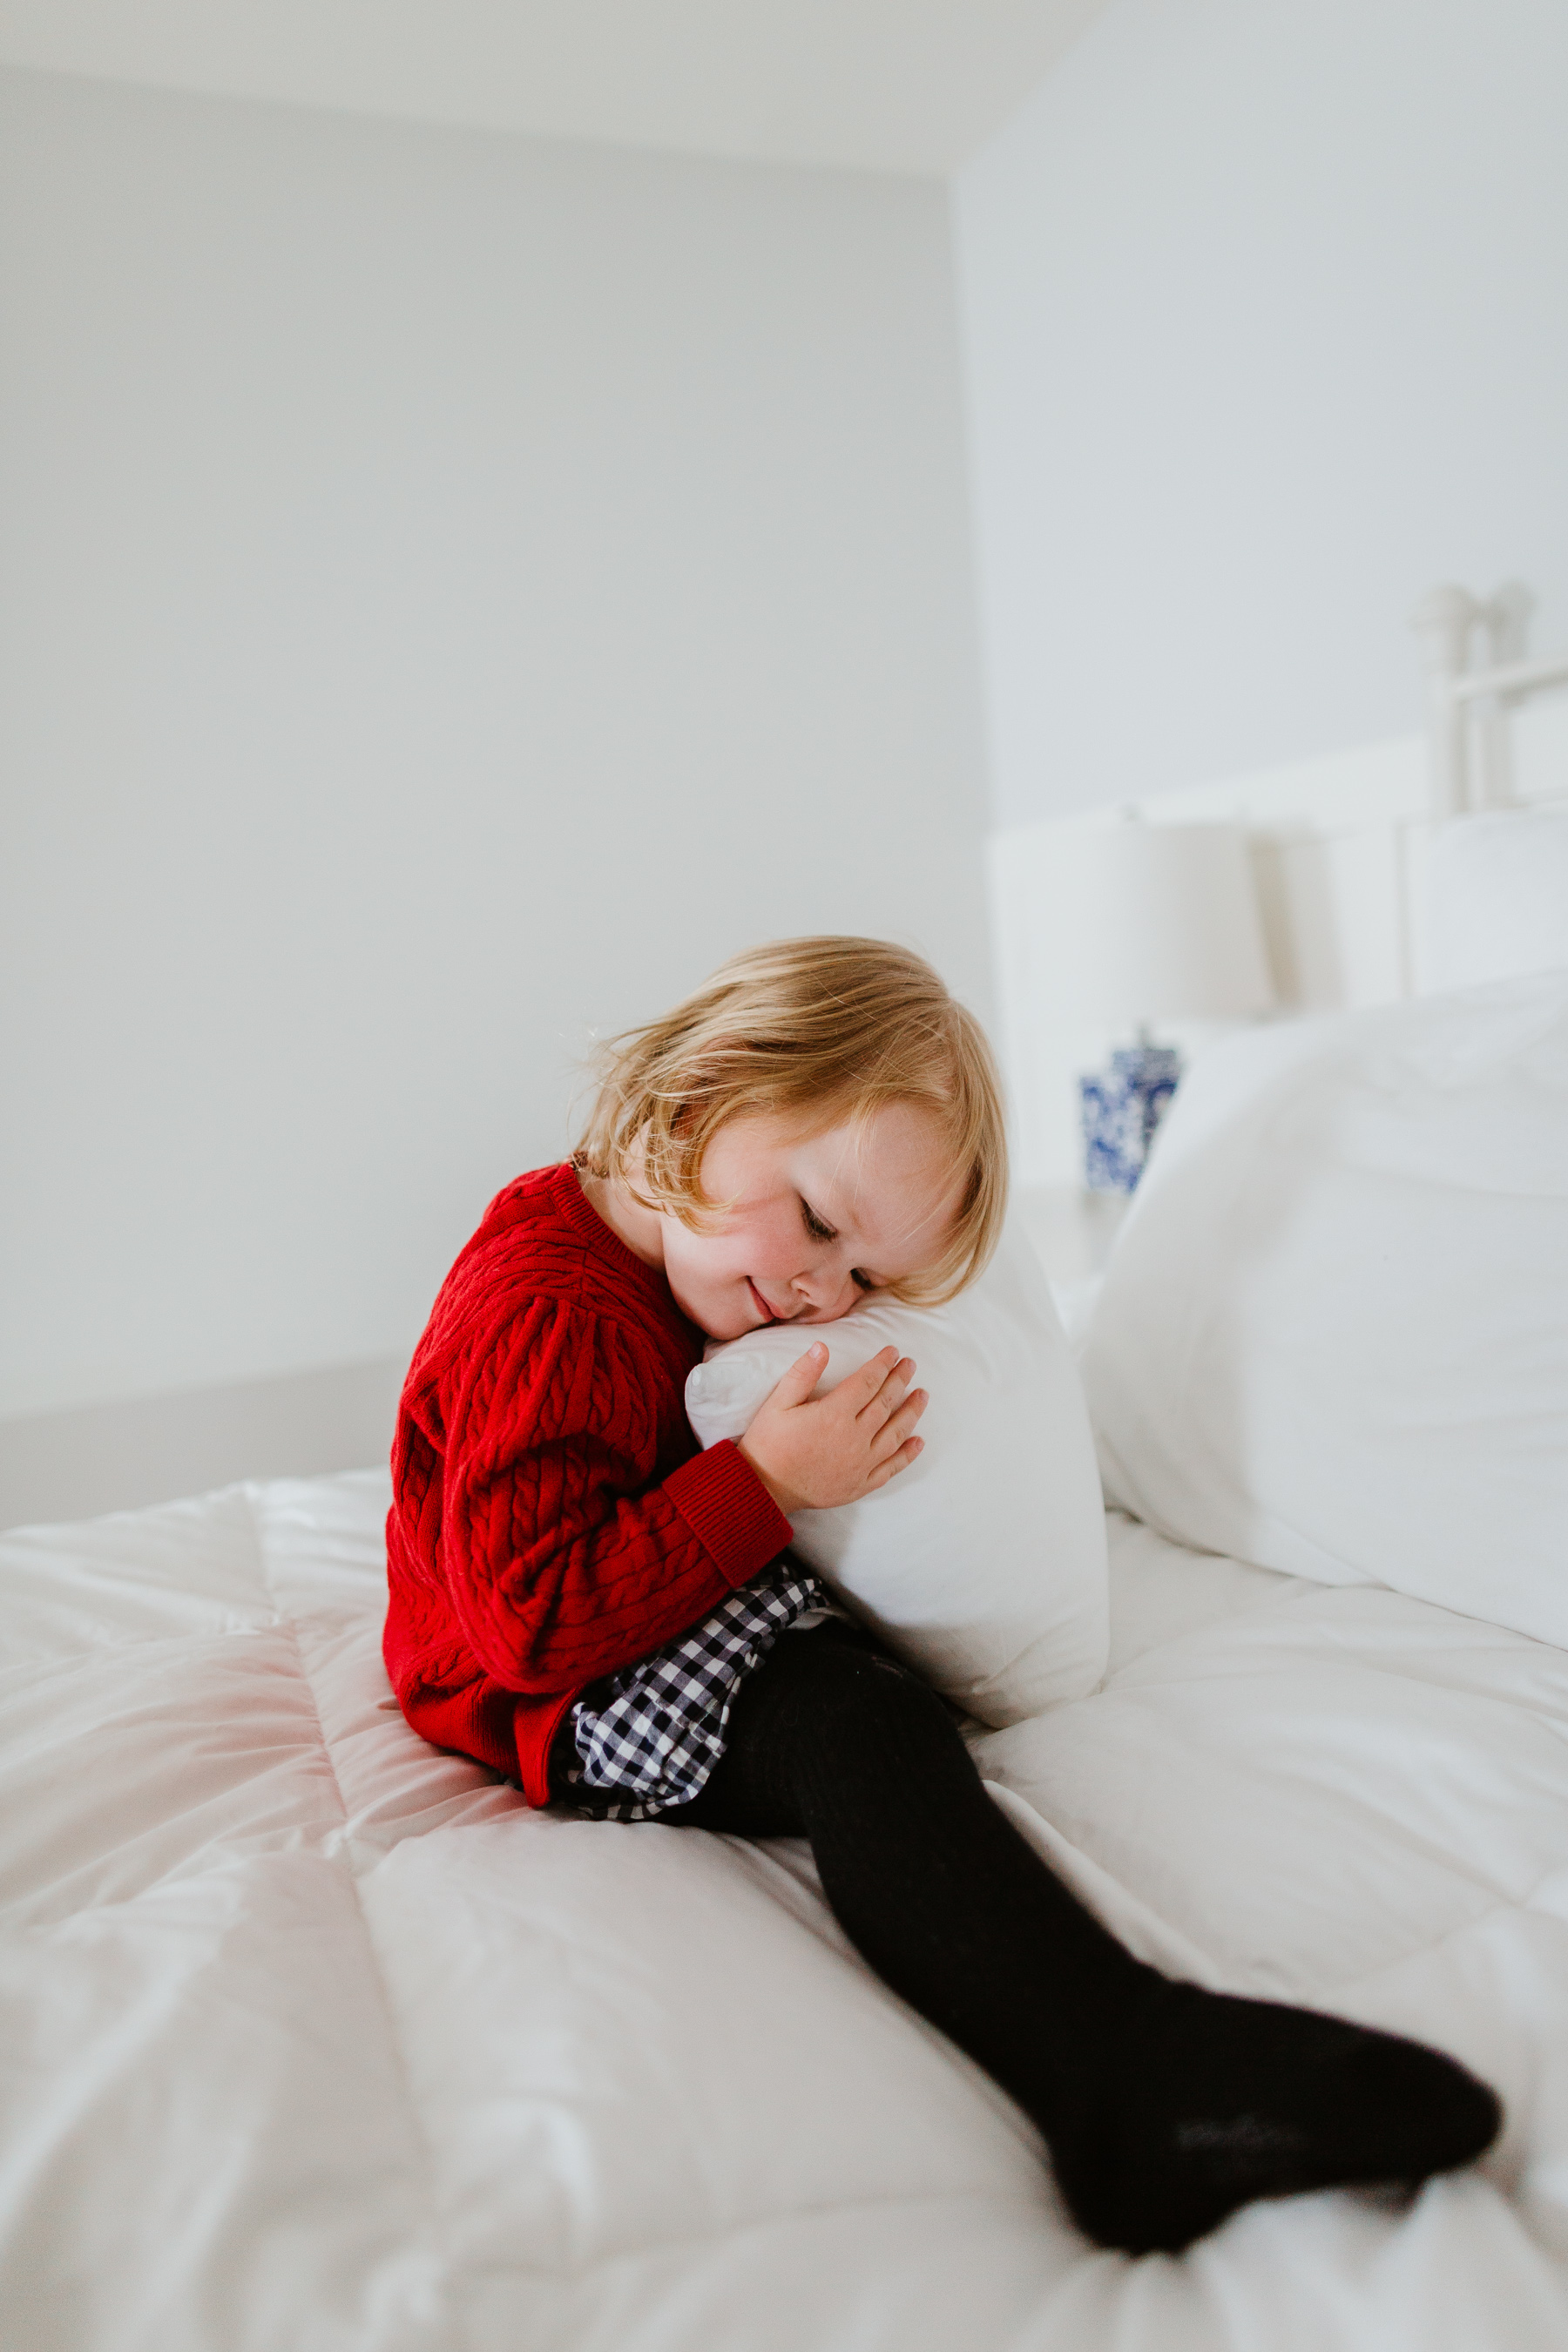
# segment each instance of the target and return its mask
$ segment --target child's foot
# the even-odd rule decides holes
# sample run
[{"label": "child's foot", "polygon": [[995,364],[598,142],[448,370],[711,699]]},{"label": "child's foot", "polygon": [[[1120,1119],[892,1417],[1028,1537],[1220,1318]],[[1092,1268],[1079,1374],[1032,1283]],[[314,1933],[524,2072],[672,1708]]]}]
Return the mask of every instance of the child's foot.
[{"label": "child's foot", "polygon": [[1100,2242],[1135,2252],[1178,2250],[1211,2230],[1246,2201],[1335,2186],[1420,2180],[1472,2160],[1491,2143],[1502,2114],[1494,2094],[1456,2062],[1409,2041],[1278,2004],[1212,1994],[1192,1985],[1166,1983],[1134,2013],[1111,2063],[1115,2071],[1076,2124],[1050,2133],[1056,2176],[1079,2227]]}]

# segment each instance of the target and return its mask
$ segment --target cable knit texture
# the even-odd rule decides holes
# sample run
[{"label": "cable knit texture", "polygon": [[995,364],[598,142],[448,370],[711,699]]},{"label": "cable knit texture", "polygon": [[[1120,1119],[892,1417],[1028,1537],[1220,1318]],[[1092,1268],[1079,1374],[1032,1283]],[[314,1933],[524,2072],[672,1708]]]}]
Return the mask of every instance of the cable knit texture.
[{"label": "cable knit texture", "polygon": [[547,1756],[555,1727],[586,1685],[640,1658],[705,1615],[728,1591],[749,1581],[789,1544],[791,1527],[732,1444],[700,1452],[683,1412],[684,1379],[702,1352],[703,1336],[679,1310],[662,1274],[637,1258],[595,1213],[568,1164],[526,1174],[499,1195],[443,1286],[403,1389],[393,1456],[394,1503],[388,1520],[389,1609],[383,1652],[405,1715],[425,1737],[518,1778],[531,1803],[548,1802]]}]

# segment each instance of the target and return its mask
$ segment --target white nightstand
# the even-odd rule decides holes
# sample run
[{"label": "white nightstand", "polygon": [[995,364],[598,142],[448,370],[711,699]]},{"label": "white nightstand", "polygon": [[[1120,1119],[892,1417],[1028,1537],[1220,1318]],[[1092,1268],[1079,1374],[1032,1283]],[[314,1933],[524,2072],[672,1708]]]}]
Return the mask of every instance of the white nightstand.
[{"label": "white nightstand", "polygon": [[1065,1328],[1076,1339],[1087,1321],[1110,1248],[1128,1205],[1128,1195],[1089,1192],[1079,1187],[1063,1185],[1014,1189],[1011,1215],[1036,1249],[1047,1274]]}]

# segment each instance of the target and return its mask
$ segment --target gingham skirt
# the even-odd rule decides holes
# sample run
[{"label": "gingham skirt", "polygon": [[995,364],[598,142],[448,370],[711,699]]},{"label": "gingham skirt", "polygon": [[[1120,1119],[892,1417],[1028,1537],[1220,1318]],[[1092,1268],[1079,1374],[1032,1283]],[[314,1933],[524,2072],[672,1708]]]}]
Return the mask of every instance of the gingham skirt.
[{"label": "gingham skirt", "polygon": [[698,1795],[721,1755],[735,1692],[781,1635],[805,1615],[831,1608],[830,1598],[818,1580],[785,1552],[747,1585],[731,1592],[710,1614],[662,1648],[592,1686],[570,1710],[557,1750],[556,1791],[565,1802],[595,1817],[629,1822],[647,1819]]}]

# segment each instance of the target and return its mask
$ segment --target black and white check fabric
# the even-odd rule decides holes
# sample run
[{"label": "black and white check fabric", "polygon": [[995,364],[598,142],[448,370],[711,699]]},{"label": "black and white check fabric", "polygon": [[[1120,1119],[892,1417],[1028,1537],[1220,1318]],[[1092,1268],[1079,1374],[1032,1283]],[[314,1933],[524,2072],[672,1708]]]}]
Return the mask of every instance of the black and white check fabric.
[{"label": "black and white check fabric", "polygon": [[713,1612],[662,1648],[593,1686],[569,1712],[574,1763],[568,1753],[561,1793],[567,1802],[597,1817],[628,1822],[647,1819],[698,1795],[721,1754],[734,1694],[746,1675],[762,1662],[780,1634],[808,1612],[830,1609],[829,1596],[817,1579],[785,1553],[748,1584],[731,1592]]}]

